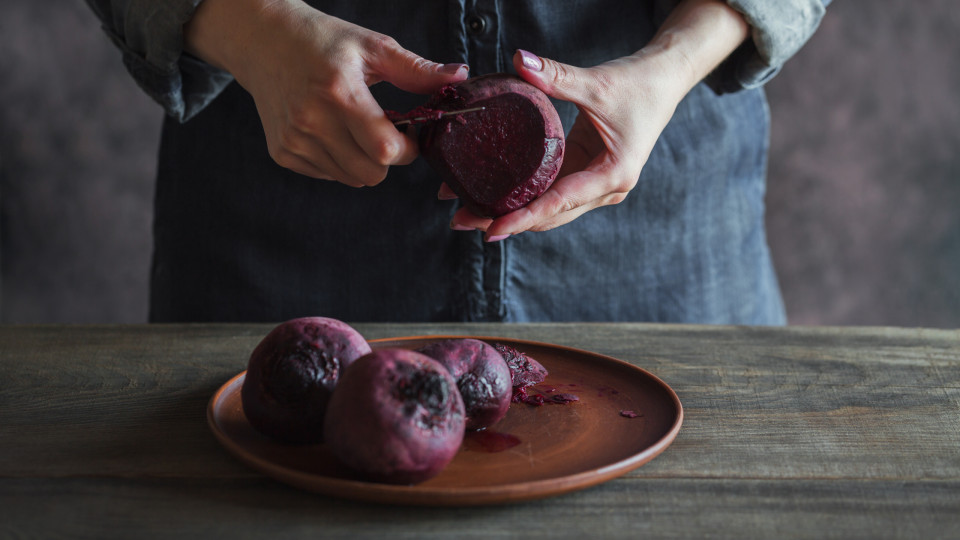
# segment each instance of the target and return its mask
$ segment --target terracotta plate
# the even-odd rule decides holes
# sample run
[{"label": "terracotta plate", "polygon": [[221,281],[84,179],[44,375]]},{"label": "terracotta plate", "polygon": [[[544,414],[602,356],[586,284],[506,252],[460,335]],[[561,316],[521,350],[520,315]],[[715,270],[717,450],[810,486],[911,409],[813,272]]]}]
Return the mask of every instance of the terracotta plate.
[{"label": "terracotta plate", "polygon": [[577,395],[580,401],[538,406],[514,403],[505,418],[487,431],[469,433],[453,462],[438,476],[412,487],[366,482],[342,467],[323,445],[294,446],[277,443],[255,431],[243,417],[240,394],[245,372],[234,377],[215,393],[208,407],[208,425],[225,448],[246,464],[284,483],[328,495],[375,502],[424,505],[473,505],[503,503],[555,495],[592,486],[624,474],[650,461],[668,447],[679,431],[683,416],[682,406],[674,390],[649,372],[617,359],[577,349],[530,341],[474,336],[423,336],[370,341],[373,348],[390,347],[416,348],[432,341],[454,337],[470,337],[511,345],[541,362],[550,373],[538,390],[545,395],[562,392]]}]

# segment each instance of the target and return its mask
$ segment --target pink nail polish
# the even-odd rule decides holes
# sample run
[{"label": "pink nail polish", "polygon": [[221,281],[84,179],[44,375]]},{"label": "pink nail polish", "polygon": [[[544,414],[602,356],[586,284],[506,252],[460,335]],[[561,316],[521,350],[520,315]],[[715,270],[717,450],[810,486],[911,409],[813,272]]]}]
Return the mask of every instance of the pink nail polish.
[{"label": "pink nail polish", "polygon": [[517,49],[521,56],[523,66],[528,69],[534,71],[541,71],[543,68],[543,64],[540,58],[532,53],[522,49]]},{"label": "pink nail polish", "polygon": [[461,231],[470,231],[477,230],[473,227],[465,226],[460,224],[454,223],[453,222],[450,226],[452,230]]},{"label": "pink nail polish", "polygon": [[486,242],[498,242],[503,240],[509,237],[511,235],[509,234],[502,234],[504,235],[491,236],[485,239]]},{"label": "pink nail polish", "polygon": [[455,74],[461,70],[461,69],[467,71],[469,68],[467,64],[459,63],[452,63],[450,64],[442,64],[438,65],[437,70],[439,73],[448,74]]}]

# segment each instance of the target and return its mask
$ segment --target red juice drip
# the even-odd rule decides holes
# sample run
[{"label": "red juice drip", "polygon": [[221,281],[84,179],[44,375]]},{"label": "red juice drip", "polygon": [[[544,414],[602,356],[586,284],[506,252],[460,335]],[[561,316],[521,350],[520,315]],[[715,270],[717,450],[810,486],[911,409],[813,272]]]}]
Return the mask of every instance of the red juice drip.
[{"label": "red juice drip", "polygon": [[618,395],[620,392],[616,389],[612,387],[608,386],[603,386],[598,389],[597,396],[603,398],[601,397],[613,396]]},{"label": "red juice drip", "polygon": [[487,430],[466,432],[464,440],[464,445],[467,449],[477,451],[483,451],[489,453],[495,453],[504,451],[519,445],[521,441],[518,437],[510,434],[493,431]]}]

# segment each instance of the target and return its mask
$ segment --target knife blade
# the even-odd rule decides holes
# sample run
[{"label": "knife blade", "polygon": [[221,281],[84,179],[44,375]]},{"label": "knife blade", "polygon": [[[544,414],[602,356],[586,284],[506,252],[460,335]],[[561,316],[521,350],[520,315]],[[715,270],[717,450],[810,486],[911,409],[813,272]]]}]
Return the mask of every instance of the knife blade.
[{"label": "knife blade", "polygon": [[477,107],[452,111],[444,111],[437,115],[427,115],[410,118],[406,118],[394,121],[393,125],[398,126],[419,123],[424,123],[430,121],[437,120],[443,117],[458,115],[486,110],[484,106]]}]

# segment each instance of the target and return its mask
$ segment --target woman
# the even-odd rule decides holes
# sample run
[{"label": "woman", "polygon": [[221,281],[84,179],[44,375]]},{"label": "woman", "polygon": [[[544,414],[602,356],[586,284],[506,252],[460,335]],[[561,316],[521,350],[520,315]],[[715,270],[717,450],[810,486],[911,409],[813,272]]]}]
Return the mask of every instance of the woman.
[{"label": "woman", "polygon": [[[810,36],[824,13],[821,1],[701,0],[630,2],[595,0],[573,2],[482,0],[385,2],[269,0],[90,0],[139,84],[167,109],[157,179],[151,301],[151,321],[275,320],[321,314],[351,321],[479,321],[606,320],[783,325],[785,316],[763,229],[763,201],[769,116],[761,87]],[[564,167],[550,191],[527,207],[490,222],[461,209],[417,155],[415,140],[395,129],[382,110],[410,110],[441,85],[488,72],[515,72],[554,98],[568,135]]]}]

